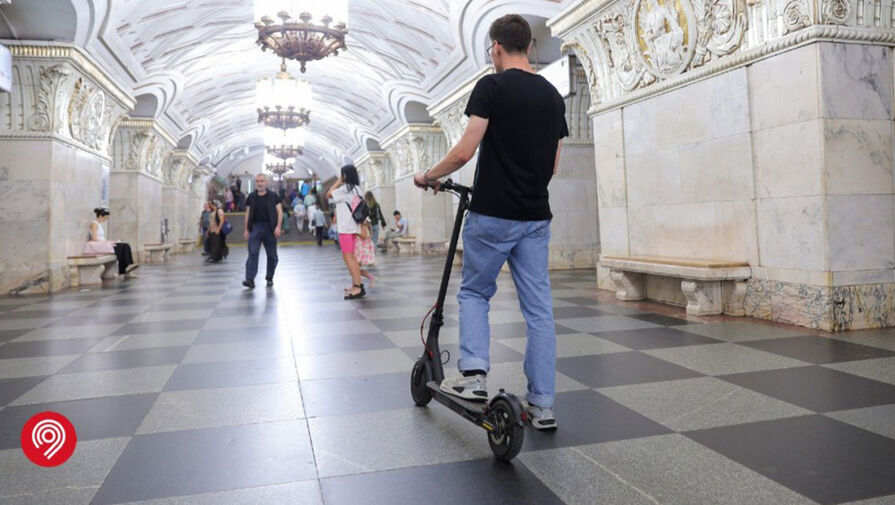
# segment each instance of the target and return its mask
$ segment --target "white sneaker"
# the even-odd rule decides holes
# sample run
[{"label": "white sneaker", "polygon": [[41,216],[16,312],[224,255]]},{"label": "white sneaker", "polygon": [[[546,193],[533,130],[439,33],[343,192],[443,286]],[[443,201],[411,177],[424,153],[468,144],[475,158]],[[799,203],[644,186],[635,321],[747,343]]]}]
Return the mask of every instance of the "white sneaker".
[{"label": "white sneaker", "polygon": [[440,389],[446,393],[463,399],[475,401],[487,401],[489,397],[487,391],[485,375],[478,375],[467,377],[461,375],[456,377],[446,378],[441,382]]},{"label": "white sneaker", "polygon": [[533,427],[539,430],[545,430],[556,429],[557,425],[554,413],[552,408],[544,408],[525,402],[524,406],[528,414],[529,419]]}]

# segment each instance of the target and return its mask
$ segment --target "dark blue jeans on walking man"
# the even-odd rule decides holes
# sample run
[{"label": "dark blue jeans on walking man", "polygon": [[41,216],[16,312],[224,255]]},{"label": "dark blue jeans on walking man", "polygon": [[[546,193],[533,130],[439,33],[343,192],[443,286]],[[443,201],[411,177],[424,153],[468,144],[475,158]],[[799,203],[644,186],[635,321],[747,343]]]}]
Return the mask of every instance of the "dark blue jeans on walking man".
[{"label": "dark blue jeans on walking man", "polygon": [[277,249],[277,240],[274,235],[274,231],[268,223],[254,222],[249,235],[248,244],[248,257],[246,263],[246,280],[254,280],[257,274],[260,248],[263,243],[267,259],[267,263],[266,280],[272,280],[278,262]]}]

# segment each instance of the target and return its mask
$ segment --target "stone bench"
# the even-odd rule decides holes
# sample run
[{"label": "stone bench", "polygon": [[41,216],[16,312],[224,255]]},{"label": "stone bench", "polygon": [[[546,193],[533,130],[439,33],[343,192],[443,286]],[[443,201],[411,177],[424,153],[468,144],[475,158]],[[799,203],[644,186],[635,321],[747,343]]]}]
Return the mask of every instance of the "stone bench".
[{"label": "stone bench", "polygon": [[193,252],[196,245],[196,239],[178,239],[178,251],[185,253]]},{"label": "stone bench", "polygon": [[394,244],[395,250],[398,254],[412,254],[416,251],[417,245],[416,240],[414,236],[405,236],[392,239],[392,243]]},{"label": "stone bench", "polygon": [[751,276],[751,268],[747,262],[715,260],[639,257],[623,257],[601,256],[600,265],[610,270],[610,277],[616,287],[616,298],[623,301],[642,300],[646,295],[646,274],[682,279],[681,289],[687,301],[686,312],[692,315],[705,315],[726,314],[739,316],[744,314],[744,303],[746,288],[746,282]]},{"label": "stone bench", "polygon": [[173,243],[160,244],[145,244],[144,249],[146,256],[146,261],[149,263],[163,263],[168,260],[170,251],[173,247]]},{"label": "stone bench", "polygon": [[117,257],[113,254],[101,254],[99,255],[86,255],[72,256],[67,258],[67,262],[70,272],[70,285],[74,288],[91,285],[101,285],[103,279],[111,280],[117,278]]}]

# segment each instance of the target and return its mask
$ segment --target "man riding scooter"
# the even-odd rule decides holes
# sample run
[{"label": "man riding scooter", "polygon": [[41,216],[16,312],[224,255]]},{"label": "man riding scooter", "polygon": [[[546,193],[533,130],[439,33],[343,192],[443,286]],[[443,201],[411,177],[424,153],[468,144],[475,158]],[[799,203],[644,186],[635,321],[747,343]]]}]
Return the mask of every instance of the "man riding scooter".
[{"label": "man riding scooter", "polygon": [[443,392],[466,400],[488,401],[486,380],[490,365],[489,356],[490,334],[488,315],[491,298],[497,291],[496,281],[503,263],[508,262],[526,324],[527,341],[524,368],[528,381],[526,410],[532,426],[540,430],[557,428],[554,412],[556,340],[548,266],[551,215],[547,187],[557,168],[562,139],[568,135],[563,98],[547,80],[535,73],[528,60],[532,32],[525,19],[517,15],[506,15],[494,21],[489,30],[491,45],[487,48],[497,72],[477,81],[465,111],[470,121],[462,138],[435,167],[413,176],[417,187],[439,189],[437,181],[465,165],[479,148],[475,187],[462,235],[464,251],[461,288],[458,294],[460,326],[460,358],[458,364],[461,375],[443,379],[440,388]]}]

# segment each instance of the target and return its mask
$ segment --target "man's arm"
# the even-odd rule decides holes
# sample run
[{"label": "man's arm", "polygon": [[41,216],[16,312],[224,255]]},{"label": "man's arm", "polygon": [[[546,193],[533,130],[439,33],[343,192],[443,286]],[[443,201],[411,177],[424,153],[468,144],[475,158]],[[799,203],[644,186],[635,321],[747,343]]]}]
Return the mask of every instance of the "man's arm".
[{"label": "man's arm", "polygon": [[246,208],[245,220],[244,225],[245,225],[244,230],[244,238],[248,240],[249,234],[249,224],[251,221],[251,216],[250,218],[251,211],[251,207],[247,205]]},{"label": "man's arm", "polygon": [[558,171],[558,165],[560,160],[560,156],[562,145],[562,140],[561,138],[558,142],[555,159],[554,169],[553,170],[553,174],[556,175]]},{"label": "man's arm", "polygon": [[442,160],[429,170],[418,174],[414,178],[415,184],[419,187],[428,187],[427,179],[432,180],[439,179],[452,173],[464,166],[474,155],[485,134],[489,123],[488,119],[472,115],[466,128],[461,138]]},{"label": "man's arm", "polygon": [[275,234],[275,237],[279,237],[282,233],[282,227],[281,229],[283,217],[283,208],[281,203],[276,203],[277,217],[277,223],[274,234]]}]

